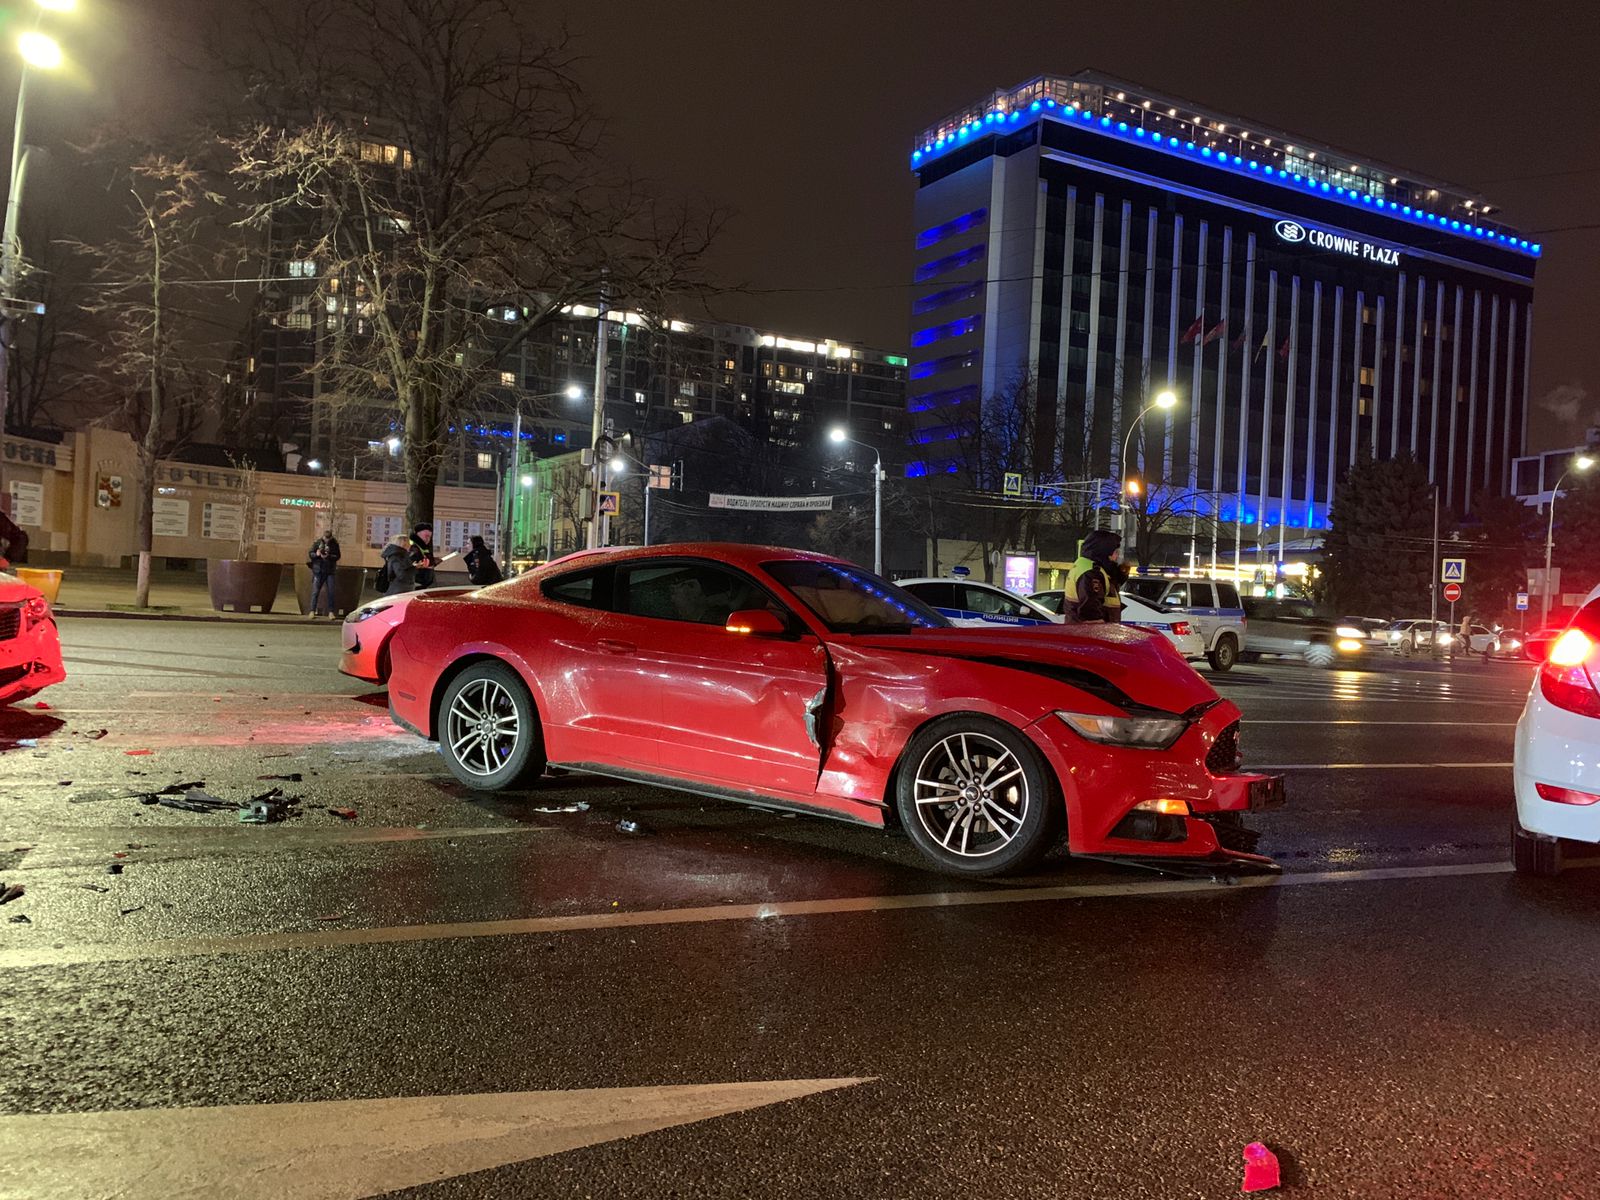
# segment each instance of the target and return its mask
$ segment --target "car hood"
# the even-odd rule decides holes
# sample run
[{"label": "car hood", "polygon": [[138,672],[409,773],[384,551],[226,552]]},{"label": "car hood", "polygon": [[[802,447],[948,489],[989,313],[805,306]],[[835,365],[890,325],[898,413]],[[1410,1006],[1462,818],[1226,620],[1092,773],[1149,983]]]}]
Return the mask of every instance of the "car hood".
[{"label": "car hood", "polygon": [[0,571],[0,603],[15,603],[24,601],[42,594],[39,590],[12,574]]},{"label": "car hood", "polygon": [[975,629],[921,629],[894,635],[856,635],[848,639],[852,644],[890,651],[959,658],[1010,666],[1056,677],[1082,688],[1092,676],[1110,687],[1101,690],[1106,698],[1176,713],[1216,701],[1219,695],[1184,659],[1166,638],[1156,632],[1114,625],[1078,624],[1043,627]]}]

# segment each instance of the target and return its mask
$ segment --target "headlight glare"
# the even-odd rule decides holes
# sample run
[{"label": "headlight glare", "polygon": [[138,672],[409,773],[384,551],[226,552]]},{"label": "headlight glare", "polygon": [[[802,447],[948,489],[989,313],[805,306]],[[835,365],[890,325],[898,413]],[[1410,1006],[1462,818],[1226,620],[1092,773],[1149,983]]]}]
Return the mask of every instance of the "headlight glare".
[{"label": "headlight glare", "polygon": [[1365,633],[1363,630],[1353,626],[1345,625],[1341,625],[1336,628],[1336,633],[1338,637],[1348,639],[1365,639]]},{"label": "headlight glare", "polygon": [[1098,743],[1148,749],[1167,749],[1180,737],[1188,726],[1182,718],[1165,716],[1159,717],[1107,716],[1057,711],[1057,716],[1082,737]]}]

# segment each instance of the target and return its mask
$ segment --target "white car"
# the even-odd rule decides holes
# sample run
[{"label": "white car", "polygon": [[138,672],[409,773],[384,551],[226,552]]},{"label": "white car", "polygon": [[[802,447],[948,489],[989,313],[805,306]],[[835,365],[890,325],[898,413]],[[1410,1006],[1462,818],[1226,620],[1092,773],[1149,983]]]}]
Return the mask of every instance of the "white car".
[{"label": "white car", "polygon": [[1517,726],[1514,759],[1515,816],[1513,834],[1513,863],[1518,872],[1551,876],[1561,871],[1563,842],[1600,843],[1600,590],[1598,586],[1546,653]]},{"label": "white car", "polygon": [[[991,584],[953,577],[898,580],[898,585],[939,611],[957,626],[1066,624],[1066,618],[1059,613],[1061,592],[1044,592],[1026,600]],[[1131,595],[1123,594],[1123,624],[1161,631],[1190,662],[1205,659],[1205,646],[1193,623],[1180,614],[1163,612]]]}]

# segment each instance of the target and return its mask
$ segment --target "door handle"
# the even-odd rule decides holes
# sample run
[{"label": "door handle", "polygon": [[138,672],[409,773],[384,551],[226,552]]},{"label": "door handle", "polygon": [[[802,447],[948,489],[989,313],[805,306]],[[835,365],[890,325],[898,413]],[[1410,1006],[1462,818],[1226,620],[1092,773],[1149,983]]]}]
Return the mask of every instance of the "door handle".
[{"label": "door handle", "polygon": [[634,653],[636,647],[632,644],[618,639],[603,638],[597,643],[603,652],[619,655],[626,655]]}]

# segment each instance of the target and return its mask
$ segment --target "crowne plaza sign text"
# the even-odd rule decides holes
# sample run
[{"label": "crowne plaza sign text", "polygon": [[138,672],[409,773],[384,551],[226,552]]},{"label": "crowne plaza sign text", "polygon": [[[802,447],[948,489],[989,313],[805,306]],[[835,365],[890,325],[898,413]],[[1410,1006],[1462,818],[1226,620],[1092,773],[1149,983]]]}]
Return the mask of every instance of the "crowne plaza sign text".
[{"label": "crowne plaza sign text", "polygon": [[1400,252],[1396,249],[1349,235],[1337,233],[1285,219],[1276,222],[1275,231],[1281,241],[1297,244],[1305,244],[1314,248],[1357,257],[1383,265],[1396,266],[1400,265]]}]

